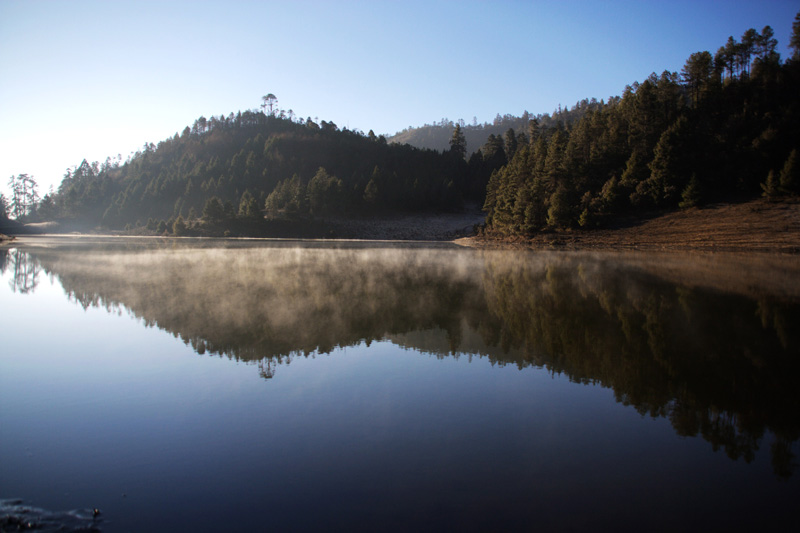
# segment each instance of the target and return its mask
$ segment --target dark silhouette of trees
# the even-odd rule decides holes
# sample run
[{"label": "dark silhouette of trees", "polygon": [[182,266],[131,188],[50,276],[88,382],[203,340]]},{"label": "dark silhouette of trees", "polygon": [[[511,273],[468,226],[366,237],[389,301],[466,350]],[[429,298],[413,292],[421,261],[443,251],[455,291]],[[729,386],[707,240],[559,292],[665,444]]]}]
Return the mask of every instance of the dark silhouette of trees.
[{"label": "dark silhouette of trees", "polygon": [[277,98],[274,94],[270,93],[262,97],[262,110],[269,116],[273,115],[277,106]]},{"label": "dark silhouette of trees", "polygon": [[335,176],[330,175],[325,168],[320,167],[308,184],[307,190],[308,206],[311,214],[316,215],[322,215],[342,212],[345,206],[343,191],[343,182]]},{"label": "dark silhouette of trees", "polygon": [[467,150],[467,144],[466,139],[459,124],[456,125],[449,143],[450,145],[450,152],[462,159],[466,156]]},{"label": "dark silhouette of trees", "polygon": [[781,191],[788,194],[795,194],[800,193],[800,162],[797,158],[797,151],[795,148],[789,155],[780,172],[779,182]]},{"label": "dark silhouette of trees", "polygon": [[800,11],[796,15],[792,25],[792,34],[790,38],[789,47],[792,51],[791,61],[796,62],[800,61]]},{"label": "dark silhouette of trees", "polygon": [[[505,136],[505,162],[495,167],[486,188],[487,231],[503,234],[524,234],[552,228],[589,227],[610,223],[615,217],[657,210],[691,207],[710,201],[748,199],[763,194],[769,197],[798,193],[796,153],[800,136],[800,112],[795,95],[800,94],[800,62],[792,60],[781,64],[773,31],[768,25],[759,32],[750,28],[739,41],[732,37],[713,57],[708,51],[691,54],[680,74],[664,72],[628,86],[621,97],[588,106],[577,119],[542,125],[542,120],[530,121],[528,145],[517,142],[513,134]],[[501,161],[498,138],[492,134],[483,149],[483,157]]]},{"label": "dark silhouette of trees", "polygon": [[7,201],[4,195],[0,193],[0,220],[7,220],[9,212],[9,206]]},{"label": "dark silhouette of trees", "polygon": [[204,219],[211,223],[219,223],[225,219],[225,209],[222,201],[217,196],[213,196],[205,202],[202,213]]},{"label": "dark silhouette of trees", "polygon": [[242,196],[239,204],[238,215],[243,218],[256,220],[262,217],[262,214],[258,202],[255,197],[251,194],[249,190],[246,190]]},{"label": "dark silhouette of trees", "polygon": [[34,178],[26,174],[18,174],[20,175],[10,177],[8,183],[12,195],[10,202],[7,208],[15,219],[19,220],[26,216],[34,214],[40,199],[38,192],[38,185]]},{"label": "dark silhouette of trees", "polygon": [[712,80],[714,63],[713,58],[708,51],[693,53],[687,61],[681,72],[681,78],[689,93],[692,104],[696,106],[699,101],[708,89],[708,87]]},{"label": "dark silhouette of trees", "polygon": [[179,215],[175,220],[172,226],[172,234],[176,236],[182,236],[187,234],[187,226],[182,216]]},{"label": "dark silhouette of trees", "polygon": [[[340,128],[332,122],[296,121],[274,108],[276,101],[266,96],[267,113],[252,111],[209,118],[201,117],[181,134],[156,144],[147,144],[125,162],[83,163],[73,169],[68,169],[57,192],[49,199],[51,216],[66,222],[117,229],[142,227],[135,222],[148,219],[173,221],[181,215],[190,233],[205,229],[243,231],[249,221],[249,233],[269,234],[269,226],[263,224],[262,215],[293,220],[331,216],[357,217],[378,211],[418,211],[447,210],[460,207],[465,199],[482,198],[486,177],[466,173],[467,162],[450,154],[387,143],[384,138]],[[204,213],[200,220],[188,216],[191,211]]]},{"label": "dark silhouette of trees", "polygon": [[[119,229],[147,219],[173,221],[181,215],[188,229],[210,222],[221,230],[233,220],[263,223],[261,215],[292,220],[334,216],[358,217],[384,211],[429,211],[458,209],[466,202],[484,205],[488,232],[523,234],[559,227],[594,227],[608,224],[620,216],[699,205],[710,201],[748,199],[763,194],[773,197],[798,193],[796,152],[800,135],[800,58],[800,12],[793,25],[790,60],[781,63],[773,30],[768,25],[760,31],[748,29],[738,41],[732,37],[712,55],[708,50],[691,54],[680,74],[666,71],[625,87],[622,95],[601,101],[587,99],[545,115],[497,116],[492,124],[472,125],[447,120],[400,133],[395,138],[438,147],[434,150],[388,143],[384,137],[339,128],[334,122],[309,118],[303,120],[277,108],[277,98],[271,93],[262,97],[262,109],[199,118],[179,134],[156,144],[148,143],[125,161],[107,159],[104,164],[84,162],[67,170],[57,191],[41,200],[24,177],[12,178],[14,197],[6,199],[11,216],[47,216],[69,223]],[[188,214],[202,212],[213,197],[222,204],[222,212],[196,219]],[[478,147],[468,158],[467,145]]]}]

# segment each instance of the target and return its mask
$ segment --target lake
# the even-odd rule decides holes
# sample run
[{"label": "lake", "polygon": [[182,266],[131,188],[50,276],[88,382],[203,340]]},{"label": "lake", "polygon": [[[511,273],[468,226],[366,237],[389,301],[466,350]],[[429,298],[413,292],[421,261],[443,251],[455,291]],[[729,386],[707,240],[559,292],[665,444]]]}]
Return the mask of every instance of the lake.
[{"label": "lake", "polygon": [[104,531],[423,531],[763,529],[800,530],[797,504],[800,499],[800,262],[797,257],[764,255],[542,252],[474,250],[449,244],[31,237],[0,249],[0,306],[4,328],[0,364],[0,496],[6,509],[36,508],[31,516],[62,523],[93,524]]}]

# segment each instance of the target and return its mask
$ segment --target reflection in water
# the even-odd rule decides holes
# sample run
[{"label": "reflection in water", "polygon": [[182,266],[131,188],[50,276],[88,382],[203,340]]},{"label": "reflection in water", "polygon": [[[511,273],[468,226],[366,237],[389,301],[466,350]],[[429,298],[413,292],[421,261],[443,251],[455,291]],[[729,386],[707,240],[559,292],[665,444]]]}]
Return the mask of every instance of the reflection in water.
[{"label": "reflection in water", "polygon": [[7,269],[11,269],[12,275],[9,284],[13,292],[24,294],[34,291],[39,283],[39,276],[41,269],[37,261],[33,260],[29,255],[19,250],[10,251],[5,249],[0,249],[0,273],[5,273]]},{"label": "reflection in water", "polygon": [[766,431],[776,435],[770,452],[776,474],[788,478],[796,466],[790,446],[800,437],[797,414],[800,409],[800,393],[795,385],[800,369],[800,310],[796,272],[784,262],[764,263],[764,258],[689,257],[682,262],[674,256],[525,253],[413,247],[408,248],[320,244],[299,246],[291,243],[226,248],[212,242],[204,247],[176,244],[160,247],[130,243],[102,249],[83,246],[50,248],[31,246],[21,251],[0,251],[0,267],[14,269],[13,285],[19,293],[35,289],[39,268],[56,277],[72,299],[84,307],[124,309],[144,321],[179,336],[200,354],[215,354],[255,363],[262,378],[273,378],[278,366],[296,357],[330,352],[335,348],[383,339],[442,357],[469,355],[489,358],[492,364],[543,367],[581,383],[597,383],[613,390],[617,400],[648,416],[668,418],[678,435],[699,435],[734,459],[752,460]]},{"label": "reflection in water", "polygon": [[689,289],[637,272],[604,263],[550,264],[541,269],[509,268],[507,264],[488,262],[485,286],[489,315],[497,318],[496,342],[507,348],[521,347],[523,360],[563,373],[580,382],[598,382],[613,389],[617,400],[647,415],[668,417],[679,435],[701,435],[717,449],[722,447],[730,457],[751,460],[766,429],[773,431],[777,437],[772,456],[776,474],[790,476],[791,460],[790,444],[798,438],[798,393],[793,384],[799,370],[797,330],[786,327],[800,319],[797,304],[775,301],[766,297],[756,300],[728,294]]}]

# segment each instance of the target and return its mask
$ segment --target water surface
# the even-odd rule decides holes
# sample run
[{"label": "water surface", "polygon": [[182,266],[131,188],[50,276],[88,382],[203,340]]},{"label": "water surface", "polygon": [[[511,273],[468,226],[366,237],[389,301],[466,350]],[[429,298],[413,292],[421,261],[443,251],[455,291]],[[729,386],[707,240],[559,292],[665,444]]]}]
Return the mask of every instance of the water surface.
[{"label": "water surface", "polygon": [[484,530],[602,528],[659,530],[800,525],[795,509],[800,490],[797,471],[800,430],[800,283],[795,259],[763,256],[546,253],[468,250],[449,245],[405,245],[321,242],[127,239],[103,240],[36,238],[0,251],[0,300],[5,325],[0,370],[0,498],[16,498],[51,511],[100,508],[103,531],[246,530]]}]

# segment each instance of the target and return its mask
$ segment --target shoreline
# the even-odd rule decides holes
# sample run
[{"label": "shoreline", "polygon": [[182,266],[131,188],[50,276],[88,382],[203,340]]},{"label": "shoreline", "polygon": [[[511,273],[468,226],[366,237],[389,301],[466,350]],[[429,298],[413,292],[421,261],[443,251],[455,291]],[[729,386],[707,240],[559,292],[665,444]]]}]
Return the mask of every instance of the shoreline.
[{"label": "shoreline", "polygon": [[[474,229],[482,224],[485,215],[476,210],[458,213],[389,216],[364,220],[339,219],[330,221],[336,236],[283,235],[274,237],[227,237],[249,239],[282,239],[309,238],[335,241],[394,242],[450,242],[456,245],[480,249],[509,249],[581,251],[716,252],[800,255],[800,198],[786,198],[776,201],[758,199],[740,203],[723,203],[663,213],[653,217],[623,220],[614,228],[551,230],[539,232],[529,236],[512,236],[488,233],[475,236]],[[50,233],[35,231],[0,237],[0,244],[9,244],[27,236],[47,237],[52,236],[118,237],[125,238],[143,237],[180,239],[185,237],[110,233]],[[56,229],[46,223],[40,226]]]},{"label": "shoreline", "polygon": [[588,230],[562,230],[542,232],[526,237],[492,234],[455,239],[456,244],[477,248],[589,251],[677,251],[770,253],[792,255],[800,254],[800,198],[788,198],[777,201],[759,199],[741,203],[719,203],[697,208],[670,212],[651,218],[636,220],[612,229],[604,228]]}]

